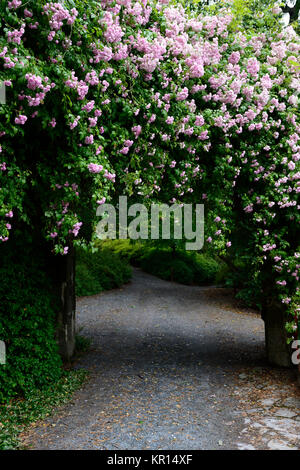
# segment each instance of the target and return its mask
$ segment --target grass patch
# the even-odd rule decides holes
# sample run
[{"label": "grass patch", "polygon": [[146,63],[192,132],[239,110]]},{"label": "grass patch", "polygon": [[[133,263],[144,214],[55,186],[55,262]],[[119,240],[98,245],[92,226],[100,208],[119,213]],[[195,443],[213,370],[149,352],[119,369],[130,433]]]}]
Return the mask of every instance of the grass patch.
[{"label": "grass patch", "polygon": [[72,396],[75,391],[79,389],[86,379],[88,374],[86,370],[81,369],[66,372],[61,379],[47,389],[42,391],[34,391],[25,399],[13,399],[7,404],[0,405],[0,450],[14,450],[22,448],[19,438],[20,433],[24,431],[33,423],[49,416],[61,405],[67,402]]}]

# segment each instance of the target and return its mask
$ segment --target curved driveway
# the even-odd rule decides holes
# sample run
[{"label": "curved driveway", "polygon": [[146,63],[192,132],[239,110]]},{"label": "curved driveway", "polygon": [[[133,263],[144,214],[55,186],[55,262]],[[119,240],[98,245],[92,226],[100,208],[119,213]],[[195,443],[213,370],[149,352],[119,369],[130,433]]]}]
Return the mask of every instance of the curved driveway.
[{"label": "curved driveway", "polygon": [[123,288],[98,295],[79,299],[77,324],[81,335],[92,338],[92,350],[78,361],[77,366],[91,370],[91,377],[82,389],[75,394],[72,401],[43,423],[38,424],[26,437],[25,443],[35,449],[189,449],[248,449],[297,448],[300,428],[297,392],[294,386],[292,372],[272,369],[265,364],[263,323],[257,313],[234,308],[232,300],[223,295],[224,289],[186,286],[164,281],[135,269],[132,282]]}]

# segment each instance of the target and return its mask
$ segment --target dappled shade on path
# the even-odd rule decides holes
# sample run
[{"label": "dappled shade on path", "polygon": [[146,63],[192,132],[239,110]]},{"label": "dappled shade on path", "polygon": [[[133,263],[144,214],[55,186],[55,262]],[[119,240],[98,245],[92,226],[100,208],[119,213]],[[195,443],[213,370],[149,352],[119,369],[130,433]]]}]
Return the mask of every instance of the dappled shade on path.
[{"label": "dappled shade on path", "polygon": [[[78,327],[80,334],[92,339],[92,350],[78,361],[77,367],[85,367],[91,371],[91,378],[84,388],[76,394],[74,400],[55,416],[27,436],[26,442],[35,448],[48,449],[212,449],[219,448],[231,449],[252,447],[256,436],[244,438],[245,413],[240,407],[246,379],[247,387],[255,374],[262,376],[269,370],[265,360],[263,322],[257,313],[245,310],[237,310],[228,298],[227,305],[218,288],[194,287],[167,282],[136,270],[132,282],[123,288],[98,295],[78,299]],[[285,373],[286,383],[281,386],[289,392],[289,373]],[[258,448],[267,448],[270,437],[258,444]],[[294,445],[294,436],[292,432],[289,445]],[[259,391],[265,386],[260,382]]]}]

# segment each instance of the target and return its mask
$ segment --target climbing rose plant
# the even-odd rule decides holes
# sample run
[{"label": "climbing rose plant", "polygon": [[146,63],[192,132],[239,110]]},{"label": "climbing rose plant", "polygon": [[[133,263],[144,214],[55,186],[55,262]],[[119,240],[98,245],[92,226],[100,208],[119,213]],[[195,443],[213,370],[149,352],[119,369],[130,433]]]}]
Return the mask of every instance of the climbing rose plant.
[{"label": "climbing rose plant", "polygon": [[[0,2],[0,78],[6,85],[7,103],[0,108],[0,241],[6,242],[20,219],[34,229],[37,221],[55,253],[67,254],[71,244],[80,239],[84,226],[83,201],[89,199],[94,214],[97,207],[118,194],[128,194],[141,201],[184,202],[204,202],[206,209],[206,242],[222,255],[238,244],[251,255],[252,265],[258,270],[271,263],[275,277],[274,293],[290,314],[287,330],[294,333],[299,316],[299,272],[300,262],[299,229],[300,131],[298,101],[300,86],[298,57],[300,41],[292,26],[283,28],[280,23],[280,8],[274,3],[264,10],[254,8],[258,1],[246,2],[245,14],[236,14],[236,6],[242,2],[222,2],[223,7],[202,10],[191,2],[185,9],[180,2],[147,0],[67,0],[59,2],[10,0]],[[239,237],[238,226],[243,227],[243,235]]]}]

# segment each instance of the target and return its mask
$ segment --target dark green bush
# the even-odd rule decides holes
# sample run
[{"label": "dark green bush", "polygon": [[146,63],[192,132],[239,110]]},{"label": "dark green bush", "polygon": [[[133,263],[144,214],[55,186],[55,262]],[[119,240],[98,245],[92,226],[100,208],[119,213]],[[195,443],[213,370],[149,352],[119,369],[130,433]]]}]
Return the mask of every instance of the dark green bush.
[{"label": "dark green bush", "polygon": [[249,259],[235,258],[232,263],[232,268],[228,271],[226,279],[226,285],[233,288],[238,291],[236,297],[241,300],[246,306],[257,308],[261,310],[263,301],[262,280],[261,273],[257,270],[255,271],[251,265],[251,261]]},{"label": "dark green bush", "polygon": [[194,283],[194,276],[193,267],[188,265],[185,261],[179,259],[175,259],[171,265],[171,277],[174,281],[189,285]]},{"label": "dark green bush", "polygon": [[219,263],[214,259],[204,254],[195,253],[190,255],[190,259],[192,260],[193,264],[194,278],[194,282],[198,284],[215,282],[216,276],[220,268]]},{"label": "dark green bush", "polygon": [[192,284],[200,285],[214,282],[219,266],[217,262],[213,259],[204,254],[192,253],[181,251],[173,252],[170,250],[158,250],[154,248],[147,248],[144,254],[141,258],[141,266],[143,270],[163,279],[168,280],[172,280],[179,283],[191,285]]},{"label": "dark green bush", "polygon": [[57,381],[61,375],[61,362],[55,337],[55,314],[50,292],[50,287],[43,270],[42,261],[36,259],[36,254],[9,248],[1,247],[0,286],[0,339],[5,342],[7,350],[6,365],[0,365],[0,402],[3,402],[15,396],[26,396],[37,388],[42,389]]},{"label": "dark green bush", "polygon": [[76,254],[77,254],[76,273],[76,294],[79,296],[94,295],[103,291],[118,287],[129,281],[131,277],[131,269],[127,261],[121,258],[115,253],[108,249],[104,248],[94,252],[90,249],[78,248]]},{"label": "dark green bush", "polygon": [[226,262],[222,261],[219,262],[219,267],[218,271],[216,275],[215,281],[217,285],[226,285],[227,283],[228,276],[230,272],[230,268],[228,264]]},{"label": "dark green bush", "polygon": [[172,276],[172,265],[174,261],[172,257],[170,252],[161,250],[156,250],[153,248],[148,249],[144,251],[144,255],[141,258],[140,262],[141,268],[145,271],[150,273],[162,279],[170,280]]},{"label": "dark green bush", "polygon": [[125,259],[134,266],[140,266],[141,258],[145,252],[147,248],[149,249],[146,244],[140,241],[133,241],[129,239],[122,239],[120,240],[113,240],[97,241],[95,245],[101,248],[105,248],[119,255],[123,259]]},{"label": "dark green bush", "polygon": [[84,262],[77,262],[76,269],[76,296],[82,296],[86,295],[87,296],[96,294],[102,291],[103,289],[99,281],[94,275],[89,268]]},{"label": "dark green bush", "polygon": [[207,254],[185,251],[180,247],[173,251],[165,242],[158,241],[157,243],[146,241],[133,241],[128,239],[126,240],[109,240],[96,242],[96,245],[114,252],[134,266],[139,266],[145,271],[162,279],[169,280],[189,285],[194,284],[207,284],[215,282],[216,276],[222,264]]}]

